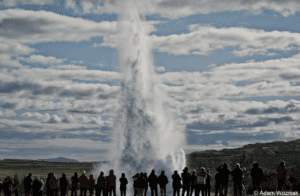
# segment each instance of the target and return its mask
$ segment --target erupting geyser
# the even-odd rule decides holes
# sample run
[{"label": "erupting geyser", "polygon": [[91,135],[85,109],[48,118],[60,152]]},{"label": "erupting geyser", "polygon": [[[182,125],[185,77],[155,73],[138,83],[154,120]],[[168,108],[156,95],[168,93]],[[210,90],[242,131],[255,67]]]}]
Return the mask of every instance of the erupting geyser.
[{"label": "erupting geyser", "polygon": [[120,70],[125,75],[121,83],[121,94],[120,98],[121,108],[116,115],[113,130],[113,144],[110,150],[110,164],[101,166],[94,170],[95,177],[103,170],[107,176],[109,169],[113,169],[118,179],[123,171],[131,182],[131,176],[138,172],[147,172],[149,175],[152,169],[156,169],[156,174],[160,174],[160,170],[164,168],[171,182],[170,175],[176,169],[180,174],[186,163],[185,154],[182,148],[185,144],[185,133],[177,128],[173,116],[163,107],[163,101],[166,96],[160,89],[159,77],[155,72],[155,67],[153,61],[151,41],[145,26],[145,21],[141,21],[137,7],[134,0],[124,0],[122,7],[123,13],[119,14],[117,25],[117,29],[119,33],[118,40],[118,49]]}]

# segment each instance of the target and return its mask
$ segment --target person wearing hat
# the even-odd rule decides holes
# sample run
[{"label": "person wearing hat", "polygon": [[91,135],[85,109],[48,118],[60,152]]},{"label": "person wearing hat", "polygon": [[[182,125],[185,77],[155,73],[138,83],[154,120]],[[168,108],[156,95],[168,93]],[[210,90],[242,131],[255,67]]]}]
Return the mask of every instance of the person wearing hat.
[{"label": "person wearing hat", "polygon": [[240,164],[238,163],[237,162],[236,167],[231,173],[232,177],[233,177],[234,189],[234,196],[237,196],[238,193],[239,195],[242,196],[242,188],[243,176],[243,172],[240,167]]},{"label": "person wearing hat", "polygon": [[191,177],[191,187],[190,196],[192,196],[194,190],[195,190],[197,183],[197,181],[196,170],[193,170]]},{"label": "person wearing hat", "polygon": [[85,174],[87,172],[83,171],[81,176],[79,177],[78,181],[80,184],[80,196],[82,196],[83,193],[84,195],[85,196],[86,196],[87,190],[88,186],[89,188],[89,183],[88,179]]},{"label": "person wearing hat", "polygon": [[184,195],[186,191],[188,196],[189,195],[190,187],[191,180],[191,176],[188,172],[188,167],[186,167],[183,169],[183,173],[181,175],[182,180],[183,184],[182,196],[184,196]]},{"label": "person wearing hat", "polygon": [[199,196],[201,190],[201,194],[204,196],[206,187],[205,185],[205,181],[207,176],[207,174],[204,167],[203,166],[197,174],[197,183],[195,193],[196,196]]}]

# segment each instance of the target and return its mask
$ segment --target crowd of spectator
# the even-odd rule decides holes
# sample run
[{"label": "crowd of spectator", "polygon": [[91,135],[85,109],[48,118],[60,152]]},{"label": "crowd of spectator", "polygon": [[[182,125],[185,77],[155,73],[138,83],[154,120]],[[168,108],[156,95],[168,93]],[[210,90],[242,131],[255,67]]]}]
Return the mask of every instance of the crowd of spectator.
[{"label": "crowd of spectator", "polygon": [[[95,196],[116,196],[116,177],[113,170],[110,170],[109,175],[104,177],[104,172],[100,172],[100,174],[95,180],[92,174],[87,177],[84,170],[79,178],[76,171],[71,179],[70,185],[64,172],[59,180],[53,173],[49,173],[45,183],[37,174],[32,181],[32,173],[23,179],[23,183],[25,196],[43,196],[43,187],[45,186],[47,196],[58,196],[59,190],[61,196],[66,196],[70,186],[71,196],[77,196],[77,190],[80,190],[80,196],[87,196],[89,190],[89,195],[93,196],[95,190]],[[211,175],[210,170],[203,167],[198,171],[194,171],[190,174],[185,166],[180,176],[176,169],[171,177],[172,179],[173,196],[185,195],[190,196],[194,195],[211,196]],[[233,188],[234,196],[238,195],[243,196],[243,191],[246,187],[244,181],[246,172],[245,168],[241,169],[239,162],[231,172],[228,168],[228,164],[224,163],[216,169],[215,180],[214,195],[227,196],[228,192],[229,180],[231,178],[233,182]],[[149,176],[145,172],[137,173],[132,177],[133,183],[134,196],[147,196],[148,187],[150,188],[151,196],[158,196],[158,185],[159,187],[161,196],[166,196],[167,191],[166,188],[169,181],[163,169],[158,177],[155,173],[154,168]],[[277,191],[289,190],[294,191],[299,191],[300,185],[298,173],[292,169],[288,179],[288,171],[286,168],[283,160],[276,169],[278,186]],[[13,180],[8,175],[0,184],[0,194],[3,189],[4,196],[10,196],[15,193],[15,196],[19,196],[19,189],[20,183],[16,174]],[[254,163],[250,173],[252,180],[252,184],[248,189],[251,193],[262,190],[262,182],[264,179],[264,170],[260,168],[258,163]],[[126,196],[126,193],[128,181],[124,172],[119,179],[120,185],[120,196]]]}]

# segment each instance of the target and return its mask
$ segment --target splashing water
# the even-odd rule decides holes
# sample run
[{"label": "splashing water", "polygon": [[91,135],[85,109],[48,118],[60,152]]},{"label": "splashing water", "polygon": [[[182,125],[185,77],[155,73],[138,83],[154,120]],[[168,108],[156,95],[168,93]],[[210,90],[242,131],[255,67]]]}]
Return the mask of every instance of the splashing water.
[{"label": "splashing water", "polygon": [[117,24],[117,29],[119,33],[118,40],[118,49],[120,70],[124,75],[121,85],[122,94],[120,97],[121,108],[116,116],[113,131],[113,146],[110,150],[110,164],[100,166],[93,171],[94,175],[98,176],[100,171],[104,171],[106,175],[110,169],[114,169],[116,176],[120,177],[121,173],[125,173],[129,180],[136,172],[145,172],[150,173],[153,168],[157,173],[163,169],[169,177],[174,170],[180,171],[185,167],[186,163],[185,153],[182,148],[185,144],[185,135],[183,131],[178,129],[172,115],[163,107],[163,101],[166,96],[160,88],[159,76],[155,72],[155,67],[153,61],[151,42],[148,34],[145,28],[145,21],[141,21],[137,7],[134,0],[123,0],[123,12],[119,16]]}]

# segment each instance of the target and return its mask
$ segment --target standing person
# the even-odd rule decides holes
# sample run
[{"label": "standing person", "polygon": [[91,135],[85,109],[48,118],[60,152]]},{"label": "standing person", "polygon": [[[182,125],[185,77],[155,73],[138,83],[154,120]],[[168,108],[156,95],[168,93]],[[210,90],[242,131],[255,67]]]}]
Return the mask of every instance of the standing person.
[{"label": "standing person", "polygon": [[157,186],[158,182],[158,178],[156,174],[155,176],[155,171],[154,168],[151,172],[151,173],[148,178],[149,184],[151,191],[151,196],[154,196],[154,192],[155,194],[155,196],[159,196],[158,195]]},{"label": "standing person", "polygon": [[175,170],[173,175],[172,176],[173,183],[172,184],[173,192],[173,196],[175,196],[177,192],[177,195],[178,196],[179,196],[180,192],[181,184],[181,178],[178,173],[177,170]]},{"label": "standing person", "polygon": [[202,195],[203,196],[204,196],[206,187],[205,184],[206,179],[207,175],[206,171],[205,173],[205,169],[203,166],[200,171],[200,172],[197,173],[197,183],[195,193],[196,196],[199,196],[200,190]]},{"label": "standing person", "polygon": [[139,177],[139,173],[137,173],[132,177],[133,179],[133,183],[134,181],[133,186],[134,192],[134,196],[137,196],[138,194],[138,185],[139,181],[138,183]]},{"label": "standing person", "polygon": [[183,184],[182,196],[184,196],[185,192],[186,190],[187,192],[187,196],[189,195],[190,188],[191,178],[190,174],[188,172],[188,167],[185,167],[182,174],[181,175],[182,180]]},{"label": "standing person", "polygon": [[95,183],[95,179],[93,178],[93,174],[90,174],[89,183],[89,188],[90,196],[92,196],[94,192]]},{"label": "standing person", "polygon": [[49,183],[50,192],[50,196],[58,196],[58,187],[59,189],[58,185],[58,181],[55,175],[53,174],[55,173],[51,173]]},{"label": "standing person", "polygon": [[206,170],[207,174],[206,181],[205,187],[206,186],[205,192],[205,196],[210,196],[211,184],[210,183],[211,177],[210,170],[208,169]]},{"label": "standing person", "polygon": [[11,196],[12,188],[13,183],[10,177],[8,176],[4,179],[3,183],[3,187],[4,195],[7,196]]},{"label": "standing person", "polygon": [[253,190],[251,191],[258,190],[260,193],[261,187],[261,183],[263,176],[263,170],[259,167],[259,163],[255,163],[254,162],[253,167],[251,170],[252,184]]},{"label": "standing person", "polygon": [[115,171],[111,170],[110,171],[108,178],[109,191],[109,195],[112,196],[112,191],[114,195],[115,196],[116,196],[116,175],[115,177],[114,172]]},{"label": "standing person", "polygon": [[103,195],[108,196],[109,190],[110,190],[109,187],[108,176],[106,176],[105,179],[105,187],[104,192],[105,194]]},{"label": "standing person", "polygon": [[138,196],[143,196],[143,192],[145,187],[145,179],[143,173],[141,172],[139,176],[138,183]]},{"label": "standing person", "polygon": [[162,170],[160,176],[158,178],[158,183],[160,187],[160,195],[162,196],[166,196],[166,186],[169,182],[167,176],[166,177],[165,172],[166,171]]},{"label": "standing person", "polygon": [[25,191],[23,192],[25,192],[25,196],[29,196],[31,191],[32,186],[32,182],[33,182],[31,178],[32,174],[30,172],[29,175],[24,179],[23,183]]},{"label": "standing person", "polygon": [[76,171],[74,174],[74,177],[73,175],[71,179],[72,185],[71,192],[71,196],[77,196],[78,181],[78,175]]},{"label": "standing person", "polygon": [[128,181],[126,177],[125,178],[125,173],[122,173],[120,180],[119,178],[120,184],[120,190],[121,196],[126,196],[126,186],[128,183]]},{"label": "standing person", "polygon": [[284,187],[286,183],[287,172],[288,172],[286,168],[285,167],[285,163],[286,162],[282,161],[279,166],[278,166],[276,170],[277,174],[278,184],[278,191],[282,191],[282,190]]},{"label": "standing person", "polygon": [[293,167],[291,170],[291,174],[289,178],[289,182],[291,183],[291,190],[294,191],[298,191],[297,188],[298,186],[299,188],[299,185],[297,175],[295,172],[295,170]]},{"label": "standing person", "polygon": [[80,183],[80,196],[84,195],[85,196],[86,196],[87,189],[89,185],[88,179],[85,174],[87,172],[83,171],[81,176],[78,178],[78,182]]},{"label": "standing person", "polygon": [[240,164],[238,163],[237,162],[236,167],[231,173],[232,177],[233,175],[234,191],[234,196],[238,196],[236,195],[239,194],[239,196],[242,196],[242,188],[243,176],[243,172],[240,168]]},{"label": "standing person", "polygon": [[67,190],[67,188],[69,184],[68,179],[67,181],[65,173],[63,173],[61,178],[60,179],[61,194],[61,196],[66,196]]},{"label": "standing person", "polygon": [[1,192],[3,188],[3,184],[0,178],[0,194],[1,196]]},{"label": "standing person", "polygon": [[148,184],[148,180],[147,173],[144,173],[145,183],[144,196],[147,196]]},{"label": "standing person", "polygon": [[32,187],[33,191],[33,196],[38,196],[40,195],[40,191],[43,185],[43,183],[39,180],[37,175],[36,175],[34,180],[33,183]]},{"label": "standing person", "polygon": [[195,188],[196,190],[197,180],[196,170],[195,169],[192,173],[191,178],[191,187],[190,196],[192,196],[193,192],[195,191],[196,194]]},{"label": "standing person", "polygon": [[20,186],[18,176],[16,173],[13,180],[13,194],[14,192],[15,196],[19,196],[19,184]]},{"label": "standing person", "polygon": [[97,179],[96,192],[96,196],[100,196],[102,191],[103,196],[104,196],[105,180],[104,174],[101,170],[101,172],[98,178]]},{"label": "standing person", "polygon": [[220,196],[222,196],[221,187],[221,179],[222,181],[221,177],[222,165],[220,166],[216,169],[217,172],[215,176],[215,196],[218,196],[216,195],[220,194]]},{"label": "standing person", "polygon": [[225,164],[224,162],[223,167],[220,173],[221,173],[221,195],[227,196],[228,190],[228,186],[229,176],[231,172],[230,171],[228,168],[228,166],[226,162]]}]

